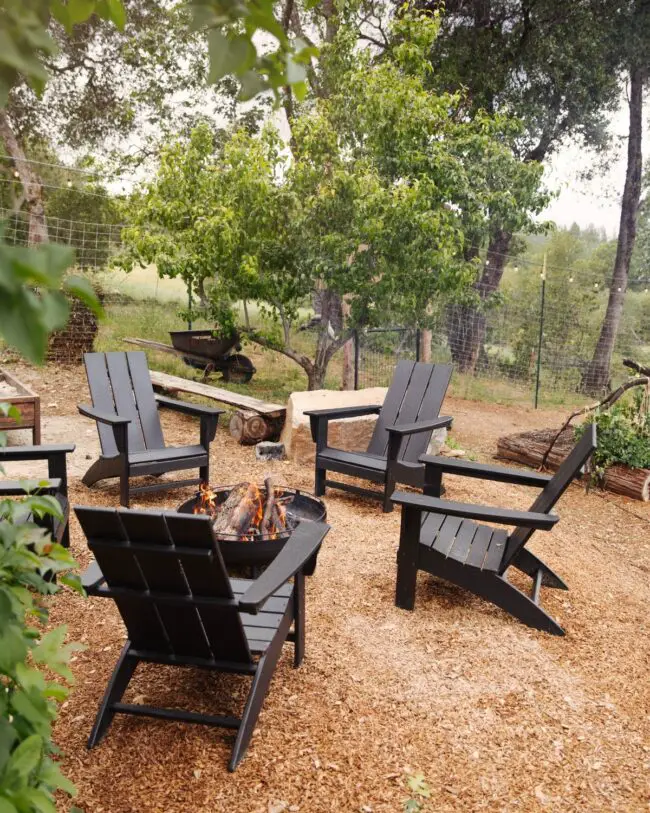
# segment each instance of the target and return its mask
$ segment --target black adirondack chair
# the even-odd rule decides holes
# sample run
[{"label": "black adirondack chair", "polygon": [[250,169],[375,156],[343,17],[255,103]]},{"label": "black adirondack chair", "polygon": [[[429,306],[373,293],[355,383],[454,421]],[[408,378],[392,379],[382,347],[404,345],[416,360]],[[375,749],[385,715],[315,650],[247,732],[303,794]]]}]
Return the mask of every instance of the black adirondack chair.
[{"label": "black adirondack chair", "polygon": [[[98,744],[109,728],[115,714],[122,713],[235,729],[237,734],[229,765],[232,772],[244,756],[283,646],[287,639],[294,642],[294,667],[302,662],[305,645],[305,578],[302,568],[319,548],[330,527],[322,523],[301,522],[281,552],[256,581],[229,578],[208,517],[181,514],[75,507],[76,513],[96,560],[81,578],[90,595],[113,598],[127,629],[128,637],[105,692],[88,743],[88,749]],[[241,718],[202,714],[183,710],[122,703],[121,699],[139,662],[196,667],[222,672],[250,675],[252,683]]]},{"label": "black adirondack chair", "polygon": [[[60,504],[63,516],[59,519],[48,515],[42,518],[25,516],[25,521],[32,521],[48,529],[55,541],[69,548],[69,529],[68,524],[69,512],[66,455],[73,452],[75,447],[73,444],[53,445],[6,447],[0,448],[0,464],[16,461],[47,461],[48,476],[44,479],[35,474],[28,482],[41,494],[53,495]],[[23,496],[27,485],[26,481],[0,480],[0,497]]]},{"label": "black adirondack chair", "polygon": [[[87,486],[111,477],[120,477],[120,500],[122,505],[129,507],[130,494],[143,493],[209,482],[209,446],[216,433],[218,418],[223,411],[173,399],[154,393],[144,352],[85,353],[84,360],[93,406],[79,405],[79,412],[97,422],[102,452],[100,458],[90,467],[81,481]],[[158,408],[167,408],[200,418],[200,437],[198,445],[166,448],[158,413]],[[129,488],[130,478],[147,475],[157,476],[161,473],[199,468],[199,478]]]},{"label": "black adirondack chair", "polygon": [[[396,589],[396,606],[410,610],[414,608],[417,571],[422,570],[458,585],[491,602],[530,626],[553,634],[564,635],[562,627],[540,607],[540,586],[568,589],[565,583],[546,565],[524,547],[535,530],[550,530],[559,518],[549,512],[596,449],[596,427],[592,424],[552,478],[531,472],[429,456],[421,458],[426,463],[425,495],[394,492],[393,500],[403,506],[402,513]],[[441,477],[445,472],[459,475],[543,488],[527,512],[452,502],[432,496],[439,492]],[[511,565],[534,579],[530,597],[508,581],[506,572]],[[484,521],[516,526],[513,533],[477,522]]]},{"label": "black adirondack chair", "polygon": [[[451,426],[452,417],[438,417],[450,381],[452,370],[450,365],[399,361],[383,405],[361,406],[309,411],[312,438],[316,444],[315,479],[315,494],[323,497],[327,486],[368,497],[382,500],[384,513],[392,511],[391,496],[397,482],[421,488],[424,480],[424,466],[418,460],[428,447],[433,429]],[[367,452],[350,452],[328,447],[328,421],[373,414],[379,414]],[[328,470],[383,484],[383,493],[345,483],[327,479]]]}]

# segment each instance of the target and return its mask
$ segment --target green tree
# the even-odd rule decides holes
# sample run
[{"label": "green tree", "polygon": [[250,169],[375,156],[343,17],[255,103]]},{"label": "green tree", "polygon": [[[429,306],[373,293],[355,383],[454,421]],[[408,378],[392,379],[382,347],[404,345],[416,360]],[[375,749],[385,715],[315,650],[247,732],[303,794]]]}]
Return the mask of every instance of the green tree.
[{"label": "green tree", "polygon": [[[469,110],[508,111],[524,124],[512,148],[522,163],[543,162],[567,139],[576,139],[586,147],[602,149],[608,144],[608,114],[618,103],[622,40],[618,18],[618,5],[605,0],[589,0],[573,3],[558,3],[554,0],[445,0],[421,0],[421,7],[444,10],[440,35],[431,48],[431,83],[438,88],[453,90],[466,86]],[[482,232],[475,235],[475,246],[487,246],[475,288],[476,305],[453,307],[449,313],[448,336],[455,363],[462,370],[473,370],[479,359],[484,332],[483,311],[499,287],[514,233],[513,226],[496,211]]]},{"label": "green tree", "polygon": [[[215,158],[209,157],[210,144],[197,133],[188,145],[177,144],[164,154],[159,177],[135,203],[136,225],[124,233],[131,252],[126,262],[156,262],[163,273],[182,274],[195,285],[213,275],[211,298],[226,302],[239,298],[261,301],[280,334],[256,334],[257,341],[280,350],[304,368],[311,388],[322,386],[329,361],[357,327],[383,322],[387,312],[411,325],[427,325],[429,306],[438,295],[463,291],[472,279],[474,266],[464,256],[467,234],[480,227],[491,210],[524,224],[545,199],[538,191],[539,167],[515,161],[509,141],[518,131],[517,124],[502,116],[466,116],[463,94],[437,94],[426,88],[426,51],[438,29],[435,19],[423,16],[398,22],[405,41],[380,62],[355,49],[356,33],[340,25],[327,58],[343,64],[328,94],[318,98],[292,119],[292,157],[280,151],[277,137],[268,129],[261,140],[238,132]],[[321,295],[321,317],[313,359],[297,352],[290,341],[299,308],[314,289]],[[349,314],[342,323],[334,317],[343,302]]]}]

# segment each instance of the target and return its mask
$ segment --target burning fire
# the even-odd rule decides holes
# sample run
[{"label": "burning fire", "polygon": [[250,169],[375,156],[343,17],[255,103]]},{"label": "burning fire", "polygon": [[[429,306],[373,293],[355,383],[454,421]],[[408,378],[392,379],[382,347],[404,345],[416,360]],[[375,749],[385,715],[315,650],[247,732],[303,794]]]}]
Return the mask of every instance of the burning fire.
[{"label": "burning fire", "polygon": [[201,484],[199,494],[192,513],[210,515],[217,536],[234,537],[242,541],[254,541],[258,539],[272,540],[287,528],[287,512],[283,503],[287,501],[287,496],[282,491],[278,492],[269,478],[263,489],[254,483],[242,483],[232,488],[225,500],[217,505],[217,494],[208,484]]}]

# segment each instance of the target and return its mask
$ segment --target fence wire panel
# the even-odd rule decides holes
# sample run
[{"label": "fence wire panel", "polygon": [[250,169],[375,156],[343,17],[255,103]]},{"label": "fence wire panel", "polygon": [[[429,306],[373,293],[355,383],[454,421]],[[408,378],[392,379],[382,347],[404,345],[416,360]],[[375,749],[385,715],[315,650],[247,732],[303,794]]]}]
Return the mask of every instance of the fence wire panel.
[{"label": "fence wire panel", "polygon": [[418,354],[418,330],[406,328],[393,328],[389,327],[359,331],[356,335],[357,346],[355,350],[355,362],[356,366],[355,383],[355,389],[377,386],[389,386],[397,362],[404,359],[417,360]]},{"label": "fence wire panel", "polygon": [[[605,317],[609,295],[609,280],[595,280],[593,274],[548,269],[543,280],[539,271],[507,269],[497,294],[479,308],[442,301],[436,302],[432,315],[431,359],[435,362],[450,362],[454,364],[453,389],[459,396],[547,405],[579,400],[582,380],[592,359]],[[615,386],[630,375],[621,362],[627,356],[643,364],[650,364],[650,293],[647,280],[632,281],[626,293],[610,369],[610,385]],[[395,364],[401,358],[415,359],[417,354],[417,330],[390,328],[359,333],[358,387],[386,386],[390,381]]]},{"label": "fence wire panel", "polygon": [[[111,256],[116,253],[120,246],[122,225],[111,223],[95,223],[49,216],[46,218],[49,242],[72,246],[75,250],[75,264],[78,268],[98,269],[106,266]],[[15,245],[28,245],[29,219],[24,212],[16,213],[10,210],[0,208],[0,220],[5,222],[5,238],[8,243]]]}]

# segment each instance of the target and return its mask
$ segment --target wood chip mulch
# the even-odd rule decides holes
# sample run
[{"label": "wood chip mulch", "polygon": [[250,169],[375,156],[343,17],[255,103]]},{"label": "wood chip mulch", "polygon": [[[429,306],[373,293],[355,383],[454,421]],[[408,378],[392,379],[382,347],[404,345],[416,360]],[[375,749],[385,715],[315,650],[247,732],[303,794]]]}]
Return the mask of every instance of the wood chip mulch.
[{"label": "wood chip mulch", "polygon": [[[64,753],[62,769],[79,785],[78,806],[87,813],[130,813],[134,811],[213,813],[326,813],[398,813],[404,809],[407,775],[422,772],[433,793],[423,811],[647,811],[650,801],[650,706],[648,612],[650,597],[650,506],[636,504],[631,514],[625,499],[589,493],[574,485],[558,505],[562,520],[551,533],[537,533],[531,548],[569,583],[570,592],[542,590],[543,605],[568,631],[563,639],[534,631],[466,592],[420,574],[415,613],[400,611],[393,604],[399,511],[384,516],[377,505],[330,492],[326,501],[332,527],[307,590],[308,631],[307,656],[299,671],[292,668],[289,647],[280,663],[247,757],[234,775],[226,771],[233,735],[220,729],[123,717],[116,719],[102,745],[88,753],[85,743],[100,699],[124,639],[124,628],[112,603],[62,593],[52,600],[52,621],[68,624],[71,639],[87,644],[73,664],[77,684],[56,725],[55,738]],[[150,666],[139,668],[128,692],[131,700],[217,712],[242,706],[242,678]],[[498,434],[552,424],[553,414],[448,399],[444,412],[456,415],[455,433],[461,445],[486,461]],[[261,481],[269,471],[292,486],[311,489],[312,470],[289,463],[256,464],[253,448],[240,447],[221,426],[213,447],[213,482]],[[88,400],[82,369],[48,368],[25,376],[43,396],[44,411],[72,414],[76,403]],[[532,499],[527,489],[449,477],[448,498],[526,508]],[[117,485],[87,489],[74,480],[72,503],[118,505]],[[183,443],[197,428],[185,416],[163,415],[167,443]],[[153,496],[138,503],[140,507],[175,506],[191,495],[188,490]],[[72,520],[72,546],[81,565],[90,561],[77,521]]]}]

